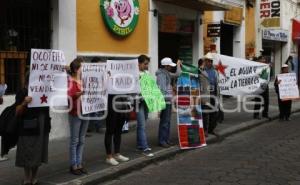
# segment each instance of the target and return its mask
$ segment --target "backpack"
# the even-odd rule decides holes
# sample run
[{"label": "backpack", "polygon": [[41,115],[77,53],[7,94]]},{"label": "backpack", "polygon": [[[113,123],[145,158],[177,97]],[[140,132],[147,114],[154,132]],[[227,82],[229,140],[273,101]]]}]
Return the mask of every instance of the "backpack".
[{"label": "backpack", "polygon": [[16,106],[17,105],[13,104],[4,109],[0,116],[0,136],[2,136],[7,133],[11,133],[17,131],[15,130],[17,125],[15,123],[16,117],[15,119]]}]

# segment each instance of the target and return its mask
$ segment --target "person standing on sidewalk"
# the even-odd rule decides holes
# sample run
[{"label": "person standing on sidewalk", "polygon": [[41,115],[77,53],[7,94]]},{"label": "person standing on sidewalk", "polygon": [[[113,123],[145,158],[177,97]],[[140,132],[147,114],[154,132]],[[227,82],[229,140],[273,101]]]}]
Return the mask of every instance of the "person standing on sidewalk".
[{"label": "person standing on sidewalk", "polygon": [[70,173],[77,175],[86,174],[87,170],[83,167],[82,162],[82,158],[84,149],[85,139],[88,127],[88,121],[82,119],[81,110],[81,103],[80,98],[83,93],[81,86],[81,64],[84,60],[81,58],[76,58],[71,62],[70,67],[71,76],[68,79],[68,91],[70,111],[69,114],[70,136]]},{"label": "person standing on sidewalk", "polygon": [[214,131],[214,130],[217,126],[217,117],[219,109],[218,107],[219,101],[219,95],[220,97],[218,82],[219,80],[218,73],[214,67],[213,64],[213,58],[212,53],[207,53],[204,58],[205,62],[205,66],[206,66],[205,70],[208,75],[209,83],[209,88],[210,100],[207,105],[208,105],[209,109],[208,111],[209,116],[208,133],[216,135],[216,134]]},{"label": "person standing on sidewalk", "polygon": [[172,73],[172,68],[176,66],[177,65],[173,62],[171,58],[166,57],[161,60],[161,67],[156,73],[158,86],[165,97],[166,104],[166,108],[160,112],[160,121],[159,126],[158,141],[158,145],[162,147],[166,148],[174,144],[170,141],[169,135],[170,137],[170,127],[172,108],[173,89],[172,84],[172,78],[176,78],[180,75],[181,71],[181,62],[182,61],[178,60],[176,73]]},{"label": "person standing on sidewalk", "polygon": [[[124,156],[120,154],[121,139],[122,129],[125,122],[128,118],[129,117],[130,103],[127,95],[115,95],[109,94],[108,97],[108,114],[106,120],[106,129],[104,142],[107,156],[106,159],[106,163],[107,163],[114,166],[119,164],[119,162],[125,162],[129,161],[129,158]],[[113,140],[114,148],[114,152],[115,154],[113,156],[112,147],[112,142]]]},{"label": "person standing on sidewalk", "polygon": [[49,107],[39,107],[29,108],[28,105],[32,100],[32,97],[28,97],[28,89],[29,75],[27,75],[25,81],[25,87],[16,94],[16,117],[18,117],[18,131],[19,135],[17,144],[16,159],[16,166],[24,168],[25,177],[22,184],[29,185],[34,185],[38,184],[37,176],[38,170],[42,163],[48,163],[48,151],[49,135],[51,128],[51,119],[49,115]]},{"label": "person standing on sidewalk", "polygon": [[[95,132],[99,133],[100,131],[101,126],[105,125],[104,124],[104,119],[100,119],[103,117],[104,113],[103,111],[98,111],[100,112],[89,113],[87,116],[91,119],[87,121],[89,122],[89,124],[87,132],[87,137],[92,135],[89,133],[94,132]],[[100,63],[102,62],[100,57],[94,57],[91,59],[91,63],[97,64],[95,63]]]},{"label": "person standing on sidewalk", "polygon": [[209,84],[209,78],[207,73],[205,70],[205,64],[204,60],[200,58],[198,61],[199,76],[200,88],[201,103],[202,113],[203,124],[206,138],[208,135],[209,116],[208,112],[209,109],[208,105],[210,101],[209,95],[210,97]]},{"label": "person standing on sidewalk", "polygon": [[[142,153],[142,154],[148,157],[153,157],[154,155],[151,151],[151,149],[148,144],[147,140],[146,129],[146,123],[148,116],[148,111],[147,106],[142,96],[140,94],[136,100],[137,101],[138,101],[136,109],[137,123],[137,149],[143,152]],[[138,58],[139,68],[140,76],[144,73],[149,73],[147,72],[150,59],[148,56],[144,55],[140,55]]]},{"label": "person standing on sidewalk", "polygon": [[[276,77],[274,84],[275,88],[275,92],[277,93],[278,103],[280,113],[279,118],[282,122],[282,120],[290,121],[291,110],[292,104],[292,100],[281,100],[280,97],[279,91],[279,87],[278,87],[281,82],[281,81]],[[289,66],[287,64],[283,64],[281,70],[281,74],[288,73],[289,71]]]},{"label": "person standing on sidewalk", "polygon": [[[254,101],[256,102],[254,108],[254,113],[253,118],[256,119],[260,119],[259,113],[260,115],[259,109],[260,111],[262,104],[263,106],[262,117],[270,120],[268,113],[269,109],[269,87],[267,83],[266,84],[262,84],[261,89],[262,87],[263,91],[261,94],[258,95],[262,98],[255,98]],[[267,63],[265,58],[263,56],[259,56],[257,60],[261,63]],[[263,101],[263,102],[261,101],[262,99]]]}]

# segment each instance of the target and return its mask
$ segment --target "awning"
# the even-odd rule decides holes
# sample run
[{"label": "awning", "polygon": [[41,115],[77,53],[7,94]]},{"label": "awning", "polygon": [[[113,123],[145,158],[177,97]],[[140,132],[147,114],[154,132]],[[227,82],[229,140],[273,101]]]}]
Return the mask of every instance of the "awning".
[{"label": "awning", "polygon": [[299,41],[300,39],[300,22],[297,20],[293,19],[292,22],[292,39],[295,41]]},{"label": "awning", "polygon": [[226,11],[231,9],[231,6],[212,0],[156,0],[158,1],[167,3],[172,4],[186,8],[193,9],[201,11]]}]

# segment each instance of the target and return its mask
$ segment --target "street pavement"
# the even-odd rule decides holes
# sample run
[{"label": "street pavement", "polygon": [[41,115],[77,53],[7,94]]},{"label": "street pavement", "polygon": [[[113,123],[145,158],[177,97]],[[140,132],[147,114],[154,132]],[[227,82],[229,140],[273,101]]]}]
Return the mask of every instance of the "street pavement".
[{"label": "street pavement", "polygon": [[[49,164],[41,166],[39,175],[41,184],[49,185],[54,184],[94,184],[99,182],[110,181],[122,175],[127,174],[137,169],[140,169],[150,164],[156,163],[174,156],[180,153],[190,152],[190,150],[184,151],[181,150],[176,146],[166,149],[157,146],[158,124],[160,120],[154,119],[147,122],[147,129],[148,141],[153,150],[155,157],[153,158],[147,158],[135,149],[136,143],[136,133],[133,127],[128,133],[123,135],[122,142],[121,153],[126,156],[130,157],[130,161],[115,167],[113,167],[105,163],[104,133],[93,133],[91,137],[87,137],[86,141],[86,145],[84,153],[84,157],[85,167],[89,170],[89,175],[79,176],[71,175],[68,171],[69,167],[68,146],[69,148],[68,138],[51,141],[49,145]],[[242,111],[234,111],[231,113],[225,113],[225,119],[222,124],[219,124],[216,131],[222,137],[217,137],[210,135],[208,138],[208,146],[203,150],[199,150],[200,153],[214,146],[210,143],[220,141],[220,138],[224,140],[224,137],[243,130],[269,122],[265,119],[259,120],[253,120],[253,114]],[[9,160],[0,162],[0,185],[11,185],[20,184],[23,177],[23,170],[14,166],[15,150],[12,150],[8,156]],[[269,114],[274,120],[278,115],[278,111],[277,100],[274,89],[270,88],[270,109]],[[175,112],[172,117],[171,140],[176,143],[177,141],[176,114]],[[225,99],[224,106],[228,108],[233,108],[238,107],[239,103],[233,97]],[[300,111],[300,102],[296,100],[293,104],[293,111]],[[295,121],[298,117],[292,117]],[[135,125],[135,123],[130,124]]]},{"label": "street pavement", "polygon": [[293,120],[288,122],[284,121],[275,120],[269,123],[246,132],[244,132],[228,137],[224,140],[208,147],[179,155],[171,159],[159,163],[153,164],[143,169],[105,184],[106,185],[186,185],[300,185],[300,131],[300,126],[299,122],[300,118],[300,113],[294,115]]}]

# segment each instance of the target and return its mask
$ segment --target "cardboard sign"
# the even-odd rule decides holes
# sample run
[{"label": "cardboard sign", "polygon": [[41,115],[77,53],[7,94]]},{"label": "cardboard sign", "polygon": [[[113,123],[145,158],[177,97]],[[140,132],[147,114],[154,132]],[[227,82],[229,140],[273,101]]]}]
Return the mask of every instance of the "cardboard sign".
[{"label": "cardboard sign", "polygon": [[165,109],[166,105],[164,97],[157,85],[155,80],[151,75],[147,73],[143,73],[141,76],[140,83],[141,89],[141,93],[146,103],[149,112],[158,112],[164,109]]},{"label": "cardboard sign", "polygon": [[296,75],[295,73],[288,73],[284,74],[278,74],[277,78],[279,79],[277,80],[281,80],[281,81],[278,86],[279,88],[279,92],[280,98],[281,100],[285,100],[298,99],[299,97],[299,92]]},{"label": "cardboard sign", "polygon": [[82,105],[82,113],[85,114],[107,110],[107,100],[108,96],[107,87],[107,77],[106,64],[104,63],[96,63],[98,64],[90,63],[83,63],[81,68],[82,72],[82,88],[84,93],[81,97]]},{"label": "cardboard sign", "polygon": [[111,94],[123,94],[136,93],[140,93],[139,76],[138,59],[133,59],[135,60],[108,60],[107,63],[107,69],[109,76],[108,93]]},{"label": "cardboard sign", "polygon": [[30,73],[28,89],[28,96],[32,96],[32,102],[27,106],[32,107],[36,107],[59,106],[68,106],[67,89],[67,75],[65,67],[66,65],[65,57],[63,51],[58,50],[31,49],[31,56]]}]

